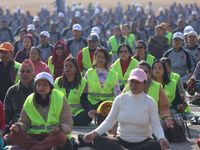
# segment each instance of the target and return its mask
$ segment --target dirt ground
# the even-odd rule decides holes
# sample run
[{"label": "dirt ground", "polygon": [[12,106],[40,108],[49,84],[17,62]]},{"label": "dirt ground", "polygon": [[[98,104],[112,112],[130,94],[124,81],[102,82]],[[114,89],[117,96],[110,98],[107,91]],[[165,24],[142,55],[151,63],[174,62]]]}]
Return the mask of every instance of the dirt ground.
[{"label": "dirt ground", "polygon": [[[26,10],[24,11],[28,10],[30,11],[32,15],[36,15],[40,10],[40,6],[42,5],[46,5],[48,9],[52,14],[52,9],[54,6],[53,2],[55,1],[53,0],[0,0],[0,4],[4,10],[6,6],[9,6],[12,12],[17,6],[21,6],[21,9]],[[119,0],[96,0],[92,3],[94,4],[98,1],[100,2],[100,5],[101,7],[114,8]],[[165,8],[167,7],[175,1],[173,0],[151,0],[153,4],[157,9],[157,11],[159,7],[163,7]],[[125,10],[127,7],[127,5],[133,3],[131,2],[137,3],[141,3],[144,8],[148,3],[150,1],[146,0],[124,0],[126,1],[121,1],[121,5]],[[93,0],[74,0],[77,4],[78,3],[80,2],[86,6],[88,6],[88,3],[93,1]],[[188,0],[176,0],[177,5],[178,4],[180,3],[184,4],[189,3],[193,0],[186,1]],[[71,6],[71,3],[73,0],[65,0],[65,2],[70,4]],[[197,5],[200,6],[200,1],[196,1],[198,0],[192,2],[197,2]]]}]

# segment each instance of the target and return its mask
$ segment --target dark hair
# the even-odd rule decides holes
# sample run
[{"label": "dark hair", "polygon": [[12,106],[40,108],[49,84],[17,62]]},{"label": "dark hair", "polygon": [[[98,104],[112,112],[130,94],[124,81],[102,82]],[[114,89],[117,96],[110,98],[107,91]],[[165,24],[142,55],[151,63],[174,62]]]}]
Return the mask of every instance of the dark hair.
[{"label": "dark hair", "polygon": [[49,98],[51,94],[54,87],[49,81],[48,82],[50,86],[50,91],[46,97],[45,99],[42,99],[41,95],[36,91],[36,89],[37,81],[34,86],[34,92],[35,90],[34,94],[34,98],[37,104],[39,104],[43,106],[44,108],[47,104],[48,106],[49,100]]},{"label": "dark hair", "polygon": [[[70,88],[73,89],[75,88],[78,89],[78,85],[81,84],[81,77],[82,79],[81,71],[80,71],[77,59],[71,55],[70,55],[64,60],[63,64],[65,67],[65,63],[68,61],[71,61],[77,69],[76,74],[75,72],[75,76]],[[62,88],[67,88],[67,84],[68,80],[66,76],[64,70],[58,82],[59,87]]]},{"label": "dark hair", "polygon": [[[105,63],[105,69],[107,69],[110,61],[110,57],[108,51],[102,48],[97,49],[94,54],[94,57],[96,57],[98,53],[98,52],[103,52],[105,56],[105,59],[106,59],[106,63]],[[92,66],[93,67],[93,69],[96,67],[97,67],[96,59]],[[95,58],[94,58],[95,59]]]},{"label": "dark hair", "polygon": [[121,49],[121,48],[125,46],[128,50],[131,56],[132,52],[132,50],[130,46],[128,44],[122,43],[118,48],[117,53],[119,56],[119,53]]},{"label": "dark hair", "polygon": [[152,67],[152,71],[153,69],[155,64],[157,63],[161,63],[164,70],[163,78],[163,82],[164,84],[168,84],[170,81],[167,71],[166,67],[164,63],[165,62],[159,61],[161,60],[157,60],[153,63]]},{"label": "dark hair", "polygon": [[157,25],[156,24],[155,29],[159,28],[159,29],[163,30],[163,27],[161,25]]},{"label": "dark hair", "polygon": [[2,23],[7,23],[7,21],[3,19],[1,22]]},{"label": "dark hair", "polygon": [[19,32],[20,33],[21,32],[25,32],[27,35],[27,32],[28,34],[27,29],[23,28],[21,28]]},{"label": "dark hair", "polygon": [[113,29],[113,30],[118,29],[120,32],[121,39],[121,43],[124,43],[125,39],[126,38],[122,35],[121,30],[119,26],[115,26]]},{"label": "dark hair", "polygon": [[126,26],[127,27],[130,29],[130,26],[128,24],[124,24],[122,28],[123,30]]},{"label": "dark hair", "polygon": [[171,59],[170,59],[166,57],[162,57],[160,60],[160,61],[166,63],[164,62],[168,63],[169,67],[171,67]]},{"label": "dark hair", "polygon": [[152,70],[150,64],[147,62],[143,60],[142,60],[137,64],[136,68],[139,68],[141,66],[146,66],[150,74]]},{"label": "dark hair", "polygon": [[172,25],[170,23],[169,25],[168,23],[167,28],[170,27],[172,27],[174,29]]},{"label": "dark hair", "polygon": [[34,49],[38,49],[37,50],[39,54],[40,57],[42,54],[42,53],[41,49],[37,46],[33,46],[33,48],[32,46],[30,51]]}]

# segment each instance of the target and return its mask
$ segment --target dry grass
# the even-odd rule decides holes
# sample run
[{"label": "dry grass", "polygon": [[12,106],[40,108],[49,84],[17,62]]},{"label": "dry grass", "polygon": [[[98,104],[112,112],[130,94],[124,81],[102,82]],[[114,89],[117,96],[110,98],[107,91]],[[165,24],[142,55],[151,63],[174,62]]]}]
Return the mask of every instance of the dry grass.
[{"label": "dry grass", "polygon": [[[54,5],[51,3],[55,0],[0,0],[0,6],[1,4],[4,10],[6,6],[10,6],[11,10],[13,11],[17,6],[21,6],[22,9],[26,11],[27,10],[29,10],[30,11],[32,15],[36,15],[40,10],[40,6],[42,5],[46,5],[50,11],[51,11]],[[101,6],[104,7],[110,8],[114,8],[119,0],[98,0],[94,1],[93,0],[93,4],[97,2],[96,1],[99,1]],[[173,0],[151,0],[156,8],[161,7],[167,7],[175,1]],[[126,1],[121,1],[121,6],[125,9],[126,9],[128,4],[131,4],[131,2],[137,3],[141,3],[144,8],[147,5],[149,1],[147,0],[124,0]],[[81,0],[77,1],[75,0],[73,1],[80,2],[86,6],[88,6],[88,2],[92,2],[92,0]],[[188,3],[191,1],[183,0],[176,0],[177,4],[181,3],[183,4]],[[68,2],[70,5],[73,0],[65,0],[67,4]],[[197,2],[198,6],[200,6],[200,1],[196,1],[198,0],[192,2]]]}]

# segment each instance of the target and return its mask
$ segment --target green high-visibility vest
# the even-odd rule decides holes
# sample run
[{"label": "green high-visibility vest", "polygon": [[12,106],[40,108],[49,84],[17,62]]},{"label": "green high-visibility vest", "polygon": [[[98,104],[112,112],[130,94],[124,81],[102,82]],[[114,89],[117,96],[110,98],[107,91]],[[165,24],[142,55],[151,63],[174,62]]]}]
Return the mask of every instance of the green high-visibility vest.
[{"label": "green high-visibility vest", "polygon": [[101,87],[96,71],[97,70],[92,68],[88,70],[87,74],[87,78],[89,90],[88,95],[88,99],[93,105],[97,104],[100,100],[103,101],[113,101],[114,99],[115,98],[112,90],[116,84],[118,75],[116,72],[111,69],[109,71],[105,84],[103,90]]},{"label": "green high-visibility vest", "polygon": [[60,78],[59,76],[58,79],[57,77],[54,84],[54,88],[60,91],[64,94],[64,96],[68,101],[69,106],[70,104],[70,108],[72,115],[75,117],[76,116],[83,111],[84,111],[80,102],[81,102],[81,99],[80,99],[84,89],[87,81],[85,80],[87,79],[82,78],[81,80],[81,84],[78,85],[78,89],[75,88],[70,90],[70,92],[67,99],[66,95],[66,91],[65,88],[62,87],[62,88],[59,87],[58,82]]},{"label": "green high-visibility vest", "polygon": [[133,59],[131,60],[126,72],[125,73],[123,77],[122,70],[120,62],[120,59],[119,59],[116,61],[115,62],[113,65],[112,69],[118,73],[118,77],[119,83],[120,86],[124,86],[127,82],[127,80],[132,69],[135,69],[138,63],[138,62],[135,58],[131,58]]},{"label": "green high-visibility vest", "polygon": [[155,58],[155,57],[149,54],[147,54],[146,62],[147,62],[152,66],[154,62]]},{"label": "green high-visibility vest", "polygon": [[170,78],[175,80],[176,81],[176,85],[177,84],[180,77],[180,75],[176,73],[172,72],[170,74]]},{"label": "green high-visibility vest", "polygon": [[89,52],[89,46],[88,46],[84,48],[83,47],[82,54],[82,62],[83,66],[82,73],[84,75],[88,69],[92,68],[92,65],[95,60],[94,58],[92,63],[91,60]]},{"label": "green high-visibility vest", "polygon": [[[24,109],[31,120],[31,127],[28,131],[28,133],[36,134],[45,133],[50,133],[52,127],[60,124],[60,117],[63,105],[63,95],[60,91],[53,89],[52,91],[51,98],[51,102],[48,114],[47,121],[48,122],[46,122],[37,110],[34,105],[33,100],[34,93],[33,93],[30,95],[29,95],[24,104]],[[71,135],[66,135],[69,136]]]},{"label": "green high-visibility vest", "polygon": [[172,104],[175,98],[176,88],[176,81],[174,79],[170,79],[172,80],[167,84],[165,84],[164,89],[166,95],[169,102],[169,106],[173,106],[173,104]]},{"label": "green high-visibility vest", "polygon": [[128,40],[129,42],[130,47],[133,48],[133,42],[135,39],[135,38],[134,34],[129,34]]},{"label": "green high-visibility vest", "polygon": [[52,58],[52,56],[50,56],[48,62],[48,66],[50,69],[53,76],[54,77],[55,77],[54,72],[54,66],[51,62]]},{"label": "green high-visibility vest", "polygon": [[[111,46],[111,50],[110,55],[117,55],[117,52],[118,48],[121,44],[121,39],[117,45],[117,41],[116,38],[114,35],[110,37],[109,40]],[[126,39],[127,40],[125,36],[125,39],[123,43],[126,43]]]},{"label": "green high-visibility vest", "polygon": [[19,69],[21,65],[21,64],[15,61],[14,62],[14,68],[17,69],[17,74],[15,78],[15,82],[13,83],[17,84],[19,81],[20,80],[19,75]]},{"label": "green high-visibility vest", "polygon": [[172,34],[173,33],[169,32],[164,36],[167,38],[168,38],[169,43],[169,47],[171,43]]}]

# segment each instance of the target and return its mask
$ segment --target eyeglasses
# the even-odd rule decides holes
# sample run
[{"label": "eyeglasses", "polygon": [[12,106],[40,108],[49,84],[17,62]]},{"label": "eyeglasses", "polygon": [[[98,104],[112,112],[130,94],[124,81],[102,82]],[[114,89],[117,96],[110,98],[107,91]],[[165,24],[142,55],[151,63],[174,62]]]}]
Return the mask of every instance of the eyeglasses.
[{"label": "eyeglasses", "polygon": [[55,50],[62,50],[63,52],[64,48],[65,47],[55,47]]},{"label": "eyeglasses", "polygon": [[24,74],[26,71],[27,74],[31,73],[31,70],[20,70],[20,73]]},{"label": "eyeglasses", "polygon": [[174,42],[178,42],[179,43],[183,41],[184,40],[178,39],[173,39]]},{"label": "eyeglasses", "polygon": [[120,55],[121,54],[124,52],[125,54],[129,52],[126,50],[125,51],[119,51]]},{"label": "eyeglasses", "polygon": [[137,46],[139,47],[135,47],[135,49],[143,49],[145,47],[141,46]]}]

